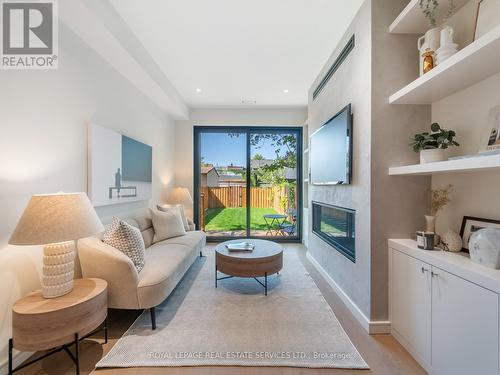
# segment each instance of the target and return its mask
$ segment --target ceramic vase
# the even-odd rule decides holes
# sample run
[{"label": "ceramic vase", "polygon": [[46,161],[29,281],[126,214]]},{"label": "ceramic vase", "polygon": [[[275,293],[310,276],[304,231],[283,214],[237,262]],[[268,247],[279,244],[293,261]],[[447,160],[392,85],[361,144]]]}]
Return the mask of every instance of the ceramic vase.
[{"label": "ceramic vase", "polygon": [[436,216],[430,215],[425,215],[426,225],[426,232],[430,232],[435,233],[435,228]]},{"label": "ceramic vase", "polygon": [[453,34],[454,34],[453,30],[450,26],[446,26],[441,30],[440,37],[440,46],[436,53],[436,64],[438,65],[440,64],[453,55],[458,51],[458,44],[453,42]]}]

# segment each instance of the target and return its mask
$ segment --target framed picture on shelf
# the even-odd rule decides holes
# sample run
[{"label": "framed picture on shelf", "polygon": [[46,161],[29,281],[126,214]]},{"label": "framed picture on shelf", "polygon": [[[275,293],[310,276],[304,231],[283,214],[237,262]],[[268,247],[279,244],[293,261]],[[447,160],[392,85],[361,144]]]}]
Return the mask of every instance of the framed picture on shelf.
[{"label": "framed picture on shelf", "polygon": [[488,118],[487,126],[486,130],[482,144],[480,148],[480,152],[487,152],[491,151],[500,150],[500,105],[490,110]]},{"label": "framed picture on shelf", "polygon": [[478,39],[496,26],[500,25],[500,0],[480,0],[477,7],[476,20],[475,24],[474,37],[473,39],[474,41]]},{"label": "framed picture on shelf", "polygon": [[470,236],[475,232],[481,229],[488,228],[495,228],[500,229],[500,220],[489,219],[467,216],[463,217],[462,225],[460,231],[460,235],[462,239],[463,243],[463,250],[468,252],[469,248],[469,244]]}]

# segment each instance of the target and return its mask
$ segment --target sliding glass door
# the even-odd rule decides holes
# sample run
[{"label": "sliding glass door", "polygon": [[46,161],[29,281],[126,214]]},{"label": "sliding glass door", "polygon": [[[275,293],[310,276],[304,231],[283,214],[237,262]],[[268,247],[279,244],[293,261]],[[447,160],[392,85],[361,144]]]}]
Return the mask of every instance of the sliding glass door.
[{"label": "sliding glass door", "polygon": [[195,220],[199,228],[205,230],[210,240],[223,240],[234,238],[252,237],[286,241],[299,241],[301,237],[300,225],[301,217],[301,150],[302,135],[301,128],[277,127],[194,127],[194,160]]}]

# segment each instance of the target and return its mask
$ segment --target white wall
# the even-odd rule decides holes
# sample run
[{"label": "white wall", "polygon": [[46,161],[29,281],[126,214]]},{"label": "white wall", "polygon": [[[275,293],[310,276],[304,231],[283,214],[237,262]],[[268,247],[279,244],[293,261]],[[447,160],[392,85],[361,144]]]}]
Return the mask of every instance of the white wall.
[{"label": "white wall", "polygon": [[[93,122],[120,132],[153,146],[153,202],[161,201],[166,186],[172,185],[173,175],[175,123],[161,110],[106,63],[68,29],[61,25],[60,32],[60,54],[59,69],[52,71],[0,71],[0,208],[0,366],[7,360],[7,341],[11,333],[11,307],[13,302],[28,292],[40,287],[41,247],[13,247],[6,244],[30,196],[35,193],[87,191],[87,134],[86,123]],[[105,223],[113,215],[126,216],[145,211],[150,202],[146,201],[98,208],[98,213]]]},{"label": "white wall", "polygon": [[[457,141],[462,145],[458,148],[450,149],[450,155],[464,155],[477,153],[484,138],[488,131],[488,116],[491,109],[500,105],[500,74],[497,74],[475,85],[432,104],[432,120],[440,123],[443,127],[457,130]],[[442,188],[449,184],[453,184],[454,191],[451,197],[452,201],[438,214],[436,231],[441,234],[449,229],[459,233],[463,216],[475,216],[500,220],[500,174],[494,171],[480,173],[439,175],[433,176],[432,181],[433,188]]]},{"label": "white wall", "polygon": [[[190,119],[185,121],[176,121],[175,125],[176,129],[175,164],[175,179],[176,185],[188,188],[193,195],[193,126],[200,126],[302,126],[307,116],[306,108],[263,109],[261,108],[251,108],[249,109],[192,109],[190,115]],[[192,216],[192,210],[188,210],[188,214]]]}]

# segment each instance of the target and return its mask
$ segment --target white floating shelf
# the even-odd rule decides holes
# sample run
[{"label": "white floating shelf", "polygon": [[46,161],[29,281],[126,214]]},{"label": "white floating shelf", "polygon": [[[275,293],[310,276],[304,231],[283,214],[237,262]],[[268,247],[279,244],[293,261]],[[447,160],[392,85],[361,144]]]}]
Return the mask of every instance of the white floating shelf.
[{"label": "white floating shelf", "polygon": [[489,156],[481,156],[469,158],[422,164],[394,167],[389,168],[389,175],[399,175],[403,176],[416,175],[428,175],[454,173],[466,173],[481,172],[491,170],[500,170],[500,155],[491,155]]},{"label": "white floating shelf", "polygon": [[[390,33],[409,34],[424,34],[430,27],[419,6],[419,0],[411,0],[390,26],[389,29]],[[437,11],[436,20],[441,21],[448,11],[448,2],[443,2],[443,5],[439,6]],[[454,0],[456,10],[458,10],[470,0]]]},{"label": "white floating shelf", "polygon": [[430,104],[481,81],[499,72],[500,72],[500,26],[498,26],[477,40],[461,50],[430,71],[406,86],[394,94],[390,96],[389,101],[392,104]]}]

